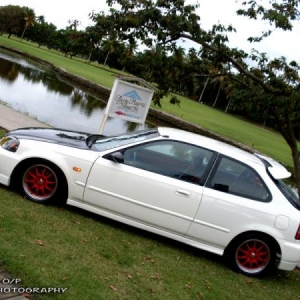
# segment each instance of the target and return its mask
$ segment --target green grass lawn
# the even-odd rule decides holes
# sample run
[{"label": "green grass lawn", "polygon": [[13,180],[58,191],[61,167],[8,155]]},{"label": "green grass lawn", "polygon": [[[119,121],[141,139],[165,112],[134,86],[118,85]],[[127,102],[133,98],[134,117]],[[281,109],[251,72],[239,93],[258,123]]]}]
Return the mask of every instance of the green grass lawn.
[{"label": "green grass lawn", "polygon": [[[32,295],[30,299],[48,299],[79,300],[148,299],[166,300],[193,299],[264,300],[299,299],[300,271],[286,272],[277,270],[265,279],[252,279],[238,274],[227,268],[223,258],[153,234],[148,233],[78,209],[66,206],[46,206],[37,204],[23,198],[11,190],[0,185],[0,268],[12,274],[12,278],[20,278],[23,287],[34,288],[68,288],[64,294],[54,294]],[[0,137],[4,134],[4,130],[0,128]]]},{"label": "green grass lawn", "polygon": [[[199,103],[183,97],[179,96],[181,101],[180,106],[170,104],[168,98],[162,99],[162,108],[154,107],[160,109],[193,123],[201,126],[206,129],[240,143],[251,147],[274,158],[290,168],[293,167],[292,159],[290,150],[286,143],[280,134],[266,128],[244,121],[237,117],[220,111]],[[15,38],[8,39],[5,34],[0,37],[0,44],[4,45],[13,49],[16,49],[47,61],[72,73],[107,87],[111,88],[116,74],[122,72],[109,69],[94,63],[90,64],[81,59],[75,58],[71,59],[64,56],[56,51],[43,48],[38,48],[36,44],[30,43],[25,41],[21,42]]]},{"label": "green grass lawn", "polygon": [[1,198],[0,205],[0,264],[16,278],[20,278],[24,287],[60,287],[67,288],[66,293],[59,295],[43,295],[41,299],[50,299],[54,298],[71,300],[110,299],[226,299],[231,300],[238,299],[274,299],[299,299],[299,289],[300,271],[289,272],[277,271],[272,275],[264,279],[251,279],[233,272],[226,267],[221,257],[115,222],[71,207],[42,206],[24,199],[4,187],[0,187]]}]

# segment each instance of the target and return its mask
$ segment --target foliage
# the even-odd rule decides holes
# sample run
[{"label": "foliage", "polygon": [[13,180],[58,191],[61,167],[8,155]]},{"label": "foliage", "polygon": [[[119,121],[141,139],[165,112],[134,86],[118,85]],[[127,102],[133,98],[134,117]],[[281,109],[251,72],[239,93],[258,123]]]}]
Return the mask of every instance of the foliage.
[{"label": "foliage", "polygon": [[28,28],[34,26],[35,21],[36,17],[34,11],[31,9],[27,7],[23,7],[24,15],[25,15],[24,18],[25,23],[23,33],[22,31],[21,40],[22,40],[25,33]]},{"label": "foliage", "polygon": [[[255,20],[259,18],[267,21],[271,24],[275,26],[275,28],[280,28],[286,30],[293,30],[293,25],[292,21],[299,20],[300,16],[298,9],[299,4],[298,1],[292,0],[278,1],[270,1],[268,7],[265,7],[255,1],[251,0],[243,3],[243,4],[249,6],[244,9],[239,9],[237,12],[238,15],[243,15]],[[264,38],[270,35],[272,31],[269,30],[262,33],[261,37],[250,37],[249,40],[259,42]]]},{"label": "foliage", "polygon": [[25,20],[24,17],[25,17],[24,10],[19,6],[9,5],[7,6],[0,6],[0,30],[1,34],[6,33],[7,33],[9,38],[12,34],[17,34],[17,35],[21,33],[24,27]]}]

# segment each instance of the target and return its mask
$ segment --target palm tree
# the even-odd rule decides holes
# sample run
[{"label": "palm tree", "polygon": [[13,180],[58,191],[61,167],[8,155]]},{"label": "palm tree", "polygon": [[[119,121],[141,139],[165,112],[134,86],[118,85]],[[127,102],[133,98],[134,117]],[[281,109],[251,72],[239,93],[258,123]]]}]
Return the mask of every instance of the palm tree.
[{"label": "palm tree", "polygon": [[24,10],[25,18],[24,16],[25,24],[24,29],[22,34],[20,40],[22,40],[26,30],[27,30],[27,28],[34,26],[35,20],[36,18],[35,13],[32,9],[25,7],[24,6]]},{"label": "palm tree", "polygon": [[36,17],[36,21],[39,23],[45,23],[45,17],[43,15],[39,15],[41,16]]},{"label": "palm tree", "polygon": [[178,47],[175,51],[171,58],[172,67],[173,79],[174,84],[177,85],[176,89],[178,90],[181,95],[183,92],[183,87],[186,80],[186,78],[185,73],[186,75],[185,63],[187,60],[185,53],[185,51],[183,47]]},{"label": "palm tree", "polygon": [[227,100],[229,97],[229,99],[228,103],[224,112],[227,113],[227,112],[229,108],[233,98],[232,97],[233,92],[234,88],[234,86],[233,82],[228,81],[226,84],[225,89],[224,87],[224,91],[226,95]]},{"label": "palm tree", "polygon": [[209,77],[208,76],[205,82],[204,86],[198,100],[198,102],[201,102],[202,100],[203,95],[209,81]]},{"label": "palm tree", "polygon": [[123,70],[122,69],[123,73],[125,70],[125,66],[127,61],[133,58],[135,53],[138,46],[138,45],[135,40],[129,40],[129,41],[125,46],[124,53],[122,53],[122,58]]},{"label": "palm tree", "polygon": [[215,107],[216,104],[221,90],[223,89],[223,86],[226,80],[226,76],[222,75],[216,77],[210,82],[213,83],[218,84],[218,91],[214,102],[212,106],[213,107]]},{"label": "palm tree", "polygon": [[128,46],[126,50],[127,50],[127,57],[133,57],[135,52],[138,47],[138,45],[136,41],[134,40],[129,40]]},{"label": "palm tree", "polygon": [[206,88],[209,82],[211,77],[218,72],[218,69],[209,61],[206,62],[208,63],[204,65],[205,69],[206,69],[207,77],[206,82],[205,80],[204,86],[202,90],[201,95],[199,97],[198,102],[201,102]]},{"label": "palm tree", "polygon": [[116,39],[114,35],[112,36],[110,36],[110,38],[103,41],[102,46],[103,50],[107,52],[104,62],[104,64],[102,65],[106,66],[107,61],[109,54],[113,53],[115,51]]}]

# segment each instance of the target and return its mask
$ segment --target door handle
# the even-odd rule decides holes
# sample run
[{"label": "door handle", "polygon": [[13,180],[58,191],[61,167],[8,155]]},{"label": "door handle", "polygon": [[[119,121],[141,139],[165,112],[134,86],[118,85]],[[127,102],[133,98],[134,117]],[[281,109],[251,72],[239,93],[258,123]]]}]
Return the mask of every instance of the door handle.
[{"label": "door handle", "polygon": [[176,189],[175,194],[182,197],[190,197],[191,193],[187,191],[183,190],[177,190]]}]

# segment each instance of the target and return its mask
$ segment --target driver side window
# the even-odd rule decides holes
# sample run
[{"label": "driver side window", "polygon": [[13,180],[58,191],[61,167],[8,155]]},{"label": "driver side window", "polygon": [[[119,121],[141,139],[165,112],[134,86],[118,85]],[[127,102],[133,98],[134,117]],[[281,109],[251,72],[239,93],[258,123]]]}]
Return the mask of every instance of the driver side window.
[{"label": "driver side window", "polygon": [[212,151],[182,142],[166,140],[151,142],[126,149],[124,153],[124,164],[128,165],[152,172],[162,175],[174,178],[192,183],[199,184],[202,176],[207,166],[213,155]]}]

